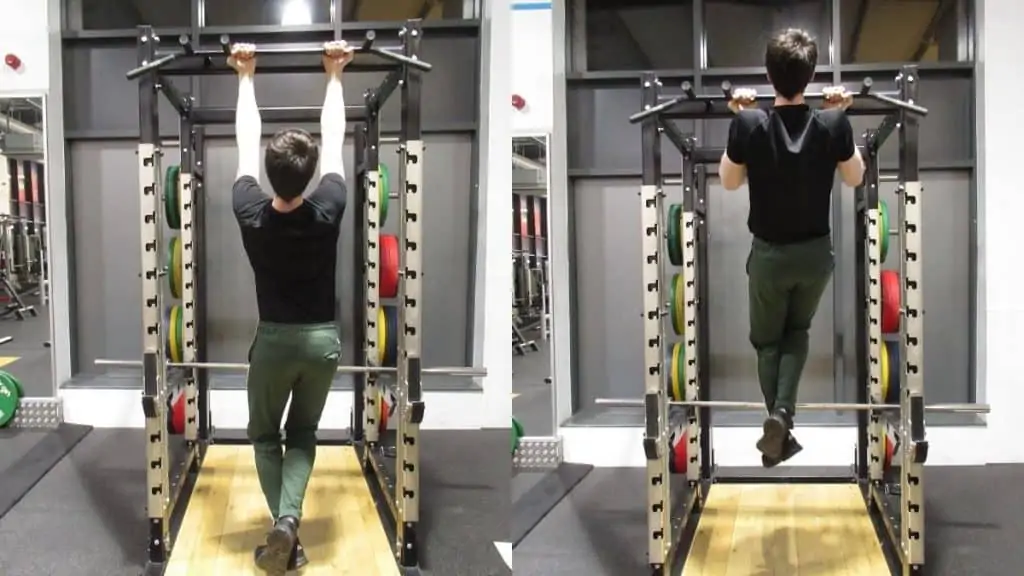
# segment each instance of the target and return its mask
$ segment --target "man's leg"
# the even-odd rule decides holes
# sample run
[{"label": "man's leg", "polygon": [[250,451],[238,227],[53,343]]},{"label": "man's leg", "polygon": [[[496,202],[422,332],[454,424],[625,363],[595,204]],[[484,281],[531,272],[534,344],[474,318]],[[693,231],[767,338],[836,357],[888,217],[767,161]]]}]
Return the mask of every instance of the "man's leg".
[{"label": "man's leg", "polygon": [[773,248],[763,245],[755,240],[747,261],[749,312],[750,330],[749,339],[757,354],[757,368],[758,378],[767,409],[772,411],[777,393],[781,341],[784,333],[788,302],[788,292],[784,278],[779,277],[778,268],[773,261]]},{"label": "man's leg", "polygon": [[764,434],[756,445],[768,460],[780,458],[785,437],[784,427],[775,414],[782,341],[789,300],[789,289],[790,281],[778,248],[754,239],[747,266],[750,325],[750,340],[757,353],[757,363],[758,377],[769,415],[763,424]]},{"label": "man's leg", "polygon": [[282,481],[282,468],[283,460],[280,431],[282,416],[289,397],[294,376],[291,363],[281,357],[272,332],[260,328],[250,349],[249,358],[250,365],[247,377],[249,416],[247,435],[254,448],[255,462],[260,485],[273,518],[278,518]]},{"label": "man's leg", "polygon": [[340,358],[340,343],[335,326],[327,326],[316,330],[308,330],[303,334],[306,356],[303,363],[299,380],[294,387],[291,404],[285,424],[285,441],[286,451],[284,456],[283,483],[280,507],[281,515],[301,519],[303,500],[316,457],[317,433],[321,417]]},{"label": "man's leg", "polygon": [[[793,261],[801,270],[800,279],[793,288],[790,295],[785,331],[780,348],[781,353],[776,408],[783,413],[787,428],[791,430],[795,413],[800,379],[807,359],[809,347],[809,330],[823,295],[831,279],[834,263],[831,245],[827,238],[813,243],[794,248]],[[786,435],[786,440],[780,457],[781,461],[788,460],[801,451],[802,447],[790,431]]]}]

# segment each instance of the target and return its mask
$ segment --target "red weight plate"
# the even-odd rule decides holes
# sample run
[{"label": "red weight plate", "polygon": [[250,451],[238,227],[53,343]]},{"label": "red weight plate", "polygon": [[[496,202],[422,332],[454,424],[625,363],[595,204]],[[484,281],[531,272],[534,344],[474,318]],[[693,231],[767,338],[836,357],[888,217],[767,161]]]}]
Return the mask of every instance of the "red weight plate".
[{"label": "red weight plate", "polygon": [[185,395],[183,391],[179,391],[172,406],[172,434],[183,434],[185,430]]},{"label": "red weight plate", "polygon": [[894,333],[899,330],[900,320],[900,280],[897,272],[889,270],[885,270],[881,272],[881,288],[882,298],[881,329],[883,333]]},{"label": "red weight plate", "polygon": [[684,474],[687,469],[687,453],[688,441],[686,429],[685,428],[680,431],[680,436],[673,438],[672,453],[672,460],[671,465],[673,473]]},{"label": "red weight plate", "polygon": [[397,236],[391,235],[380,235],[380,278],[379,289],[381,298],[393,298],[397,296],[398,288],[399,249]]}]

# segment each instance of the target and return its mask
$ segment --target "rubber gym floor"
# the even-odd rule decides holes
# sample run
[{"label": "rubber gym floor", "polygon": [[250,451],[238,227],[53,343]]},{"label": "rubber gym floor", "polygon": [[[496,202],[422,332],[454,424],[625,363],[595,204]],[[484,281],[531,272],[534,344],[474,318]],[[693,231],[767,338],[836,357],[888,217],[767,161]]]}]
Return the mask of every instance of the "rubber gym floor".
[{"label": "rubber gym floor", "polygon": [[[536,487],[547,480],[555,485],[568,481],[569,491],[514,548],[514,574],[529,576],[623,576],[649,573],[646,562],[645,471],[640,468],[595,468],[577,484],[574,473],[519,473],[512,480],[513,516],[518,516],[536,500]],[[1024,574],[1024,465],[991,465],[978,467],[928,467],[925,479],[926,499],[926,573],[932,576],[1007,576]],[[514,358],[514,410],[523,423],[550,421],[549,406],[532,398],[544,376],[550,371],[544,345],[540,351]],[[727,574],[707,574],[703,576],[766,576],[773,573],[766,546],[762,557],[737,570],[731,566]],[[792,474],[794,469],[782,467],[771,471],[725,469],[724,474],[757,476]],[[798,574],[855,575],[842,565],[799,570]],[[800,475],[837,475],[844,470],[799,468]],[[546,434],[526,427],[527,436]],[[791,570],[777,576],[794,576]]]},{"label": "rubber gym floor", "polygon": [[[0,430],[0,576],[139,576],[146,560],[144,433],[138,429],[98,429],[66,424],[54,431]],[[431,576],[503,576],[511,574],[494,543],[508,541],[509,489],[508,430],[456,431],[426,431],[421,432],[422,490],[420,531],[422,573]],[[308,571],[318,560],[311,555]]]}]

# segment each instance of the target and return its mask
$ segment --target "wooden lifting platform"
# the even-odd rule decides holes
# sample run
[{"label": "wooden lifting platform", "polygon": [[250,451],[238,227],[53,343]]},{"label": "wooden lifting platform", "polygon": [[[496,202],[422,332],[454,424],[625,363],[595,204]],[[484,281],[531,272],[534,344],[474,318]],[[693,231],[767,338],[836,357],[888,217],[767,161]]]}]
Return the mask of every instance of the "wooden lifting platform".
[{"label": "wooden lifting platform", "polygon": [[856,484],[715,484],[710,489],[682,572],[683,576],[740,576],[763,575],[808,576],[860,576],[889,574],[889,568],[861,490]]},{"label": "wooden lifting platform", "polygon": [[[259,486],[252,448],[246,445],[211,445],[208,449],[180,528],[165,574],[171,576],[230,574],[235,576],[262,575],[254,564],[254,548],[262,543],[271,523],[266,503]],[[387,576],[400,574],[354,448],[347,446],[318,446],[316,461],[304,504],[304,514],[299,535],[310,563],[302,570],[303,576],[334,576],[372,574]]]}]

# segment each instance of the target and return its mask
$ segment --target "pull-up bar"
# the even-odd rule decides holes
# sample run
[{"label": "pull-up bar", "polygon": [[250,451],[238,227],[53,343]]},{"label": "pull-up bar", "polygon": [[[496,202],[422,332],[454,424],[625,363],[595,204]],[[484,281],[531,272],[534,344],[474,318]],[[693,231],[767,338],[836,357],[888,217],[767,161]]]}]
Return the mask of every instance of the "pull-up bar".
[{"label": "pull-up bar", "polygon": [[[181,35],[178,40],[180,50],[159,55],[157,59],[129,71],[126,75],[127,79],[134,80],[145,74],[156,71],[170,76],[232,73],[231,67],[225,66],[213,66],[213,58],[226,57],[230,52],[230,38],[225,34],[219,38],[220,48],[194,48],[188,35]],[[354,71],[392,71],[398,66],[409,66],[425,72],[432,71],[432,64],[398,53],[402,48],[378,47],[374,46],[375,32],[368,31],[363,42],[354,49],[355,53],[370,55],[386,60],[386,65],[363,62],[352,62],[347,69]],[[303,56],[322,55],[323,46],[295,46],[282,48],[270,48],[256,51],[258,56]],[[270,69],[260,67],[270,72],[305,72],[313,66],[275,66],[270,62]],[[181,66],[169,68],[171,64],[180,61],[185,63]],[[322,67],[318,62],[316,68]]]},{"label": "pull-up bar", "polygon": [[[726,106],[732,98],[733,87],[729,81],[723,81],[721,87],[722,95],[697,95],[691,83],[687,81],[682,83],[683,94],[631,115],[628,121],[635,124],[656,115],[666,119],[697,119],[726,118],[733,115]],[[846,110],[848,115],[870,115],[889,114],[902,110],[921,116],[928,115],[928,110],[922,106],[900,100],[898,92],[875,92],[871,90],[873,82],[869,76],[863,80],[858,95],[869,98],[881,105],[866,107],[859,107],[855,98],[854,104]],[[806,93],[803,98],[810,101],[824,100],[824,93]],[[679,110],[683,105],[703,103],[705,109],[687,111]],[[757,94],[756,101],[763,102],[774,100],[774,94]]]}]

